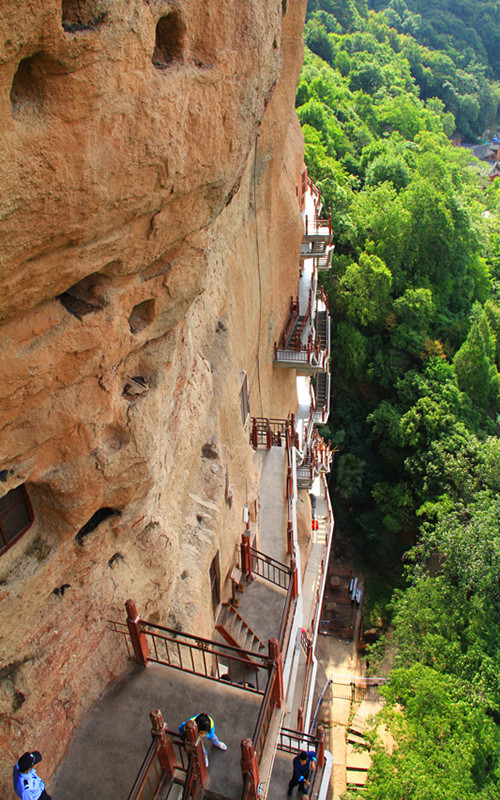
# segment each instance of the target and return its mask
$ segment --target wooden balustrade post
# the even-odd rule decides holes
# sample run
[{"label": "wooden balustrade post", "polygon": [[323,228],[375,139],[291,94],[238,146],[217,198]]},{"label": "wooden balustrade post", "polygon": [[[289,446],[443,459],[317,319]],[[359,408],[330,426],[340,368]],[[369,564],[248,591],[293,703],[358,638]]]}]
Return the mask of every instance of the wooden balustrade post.
[{"label": "wooden balustrade post", "polygon": [[250,532],[249,527],[242,533],[241,546],[241,568],[248,582],[252,580],[252,564],[251,555]]},{"label": "wooden balustrade post", "polygon": [[325,731],[323,726],[318,726],[317,731],[317,747],[316,752],[317,762],[317,766],[319,769],[323,769],[325,762]]},{"label": "wooden balustrade post", "polygon": [[192,777],[191,790],[188,795],[196,797],[199,787],[204,787],[207,779],[207,768],[201,736],[199,734],[197,725],[194,720],[188,720],[185,727],[186,732],[185,749],[188,757],[192,757]]},{"label": "wooden balustrade post", "polygon": [[292,552],[293,538],[293,524],[291,520],[290,519],[287,523],[287,554],[291,554]]},{"label": "wooden balustrade post", "polygon": [[287,467],[287,497],[288,499],[292,498],[293,494],[293,471],[291,466]]},{"label": "wooden balustrade post", "polygon": [[271,425],[269,418],[266,421],[266,446],[268,450],[272,448],[273,441]]},{"label": "wooden balustrade post", "polygon": [[166,733],[167,727],[164,723],[163,716],[159,709],[153,709],[150,713],[150,718],[152,726],[151,733],[154,739],[156,738],[159,744],[158,751],[158,757],[161,768],[164,772],[173,777],[174,771],[178,767],[175,754],[175,750],[172,741],[167,737]]},{"label": "wooden balustrade post", "polygon": [[308,216],[306,213],[305,218],[305,234],[308,235]]},{"label": "wooden balustrade post", "polygon": [[293,586],[292,591],[292,595],[295,600],[298,596],[298,574],[296,560],[293,556],[290,561],[290,568],[292,572],[291,578]]},{"label": "wooden balustrade post", "polygon": [[252,440],[252,445],[254,449],[257,449],[258,445],[258,427],[257,420],[254,416],[252,419],[252,434],[251,432]]},{"label": "wooden balustrade post", "polygon": [[283,668],[282,659],[278,640],[275,637],[269,638],[268,647],[269,658],[272,662],[270,669],[275,671],[275,680],[273,692],[273,699],[277,707],[281,707],[283,703],[284,699]]},{"label": "wooden balustrade post", "polygon": [[247,800],[257,800],[259,793],[259,772],[257,756],[255,752],[252,740],[244,738],[241,742],[241,768],[243,781],[248,774],[249,778],[249,783],[248,787]]},{"label": "wooden balustrade post", "polygon": [[131,640],[135,658],[138,664],[145,666],[148,664],[149,656],[147,638],[144,632],[142,632],[140,626],[141,618],[138,612],[134,601],[129,599],[125,603],[127,614],[127,625]]}]

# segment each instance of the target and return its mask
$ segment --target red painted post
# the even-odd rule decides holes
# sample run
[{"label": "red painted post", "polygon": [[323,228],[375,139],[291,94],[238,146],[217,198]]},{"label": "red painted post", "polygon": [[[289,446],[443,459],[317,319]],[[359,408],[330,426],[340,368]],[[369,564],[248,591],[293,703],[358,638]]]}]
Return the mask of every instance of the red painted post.
[{"label": "red painted post", "polygon": [[298,596],[298,576],[296,560],[293,556],[290,561],[290,568],[292,572],[291,578],[293,585],[292,591],[292,595],[295,600]]},{"label": "red painted post", "polygon": [[257,420],[254,416],[252,419],[252,445],[256,450],[258,446],[258,429]]},{"label": "red painted post", "polygon": [[305,234],[308,235],[308,215],[305,215]]},{"label": "red painted post", "polygon": [[242,563],[241,568],[248,582],[252,580],[252,566],[251,555],[250,532],[249,527],[242,533],[241,548],[241,559]]},{"label": "red painted post", "polygon": [[192,781],[190,789],[187,796],[196,797],[200,786],[204,788],[207,777],[207,766],[205,760],[205,755],[203,750],[202,739],[198,732],[198,728],[194,720],[188,720],[186,724],[186,733],[185,748],[187,755],[192,757]]},{"label": "red painted post", "polygon": [[303,708],[299,707],[297,714],[297,730],[301,732],[303,732],[304,728],[304,719]]},{"label": "red painted post", "polygon": [[243,781],[248,774],[249,777],[248,792],[245,800],[257,800],[259,788],[259,773],[257,757],[251,739],[243,739],[241,742],[241,766]]},{"label": "red painted post", "polygon": [[127,621],[127,625],[130,635],[136,661],[143,666],[147,665],[149,657],[147,638],[144,632],[142,632],[140,626],[141,618],[137,611],[134,600],[126,600]]},{"label": "red painted post", "polygon": [[272,448],[273,439],[272,434],[271,424],[269,419],[267,419],[266,422],[266,446],[268,450]]},{"label": "red painted post", "polygon": [[170,776],[173,776],[174,772],[178,765],[177,764],[174,747],[172,743],[167,737],[166,733],[167,727],[164,723],[162,712],[158,709],[153,709],[150,713],[150,718],[152,726],[151,732],[153,739],[156,738],[159,744],[158,751],[158,757],[162,770]]},{"label": "red painted post", "polygon": [[293,534],[293,524],[291,520],[289,520],[287,524],[287,554],[291,554],[292,552]]},{"label": "red painted post", "polygon": [[317,733],[317,747],[316,752],[317,762],[317,766],[320,770],[324,767],[325,761],[325,732],[323,726],[318,726]]},{"label": "red painted post", "polygon": [[329,234],[331,237],[332,231],[332,211],[330,206],[328,214],[328,224]]},{"label": "red painted post", "polygon": [[269,639],[268,646],[269,658],[272,662],[269,670],[275,670],[275,679],[273,695],[273,699],[277,707],[281,707],[284,700],[283,669],[282,658],[278,640],[274,637]]}]

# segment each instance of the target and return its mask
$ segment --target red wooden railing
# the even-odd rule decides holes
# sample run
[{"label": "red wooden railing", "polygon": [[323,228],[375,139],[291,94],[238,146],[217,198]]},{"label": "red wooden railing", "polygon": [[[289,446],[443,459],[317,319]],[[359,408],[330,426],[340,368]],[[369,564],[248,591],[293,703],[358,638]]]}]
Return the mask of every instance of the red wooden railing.
[{"label": "red wooden railing", "polygon": [[[133,653],[135,660],[140,664],[145,665],[150,662],[158,663],[215,681],[223,681],[244,690],[259,694],[265,694],[265,683],[260,673],[262,669],[268,669],[269,659],[264,655],[223,644],[151,623],[144,620],[138,615],[133,601],[127,601],[128,623],[110,621],[113,630],[124,636],[129,654]],[[140,647],[134,646],[134,641],[142,643]],[[129,636],[132,641],[132,649],[128,643]]]},{"label": "red wooden railing", "polygon": [[183,738],[177,732],[169,731],[164,723],[162,715],[158,709],[154,709],[150,714],[152,725],[151,731],[153,739],[133,786],[128,796],[128,800],[153,800],[158,797],[168,779],[187,772],[188,766],[188,757],[185,750]]}]

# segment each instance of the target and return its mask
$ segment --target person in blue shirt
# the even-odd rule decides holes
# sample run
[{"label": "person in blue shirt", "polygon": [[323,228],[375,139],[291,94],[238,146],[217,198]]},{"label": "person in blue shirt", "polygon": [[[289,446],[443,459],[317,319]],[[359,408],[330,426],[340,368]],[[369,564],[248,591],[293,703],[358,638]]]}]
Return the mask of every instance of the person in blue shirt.
[{"label": "person in blue shirt", "polygon": [[310,784],[310,773],[315,770],[316,760],[316,755],[314,751],[301,751],[293,760],[293,775],[289,783],[287,795],[291,796],[293,788],[297,786],[300,794],[306,797]]},{"label": "person in blue shirt", "polygon": [[52,800],[45,790],[45,785],[34,769],[35,765],[41,762],[42,757],[39,751],[25,752],[18,760],[14,766],[13,771],[13,784],[15,793],[20,800]]},{"label": "person in blue shirt", "polygon": [[[199,733],[203,739],[205,738],[209,740],[217,747],[221,750],[226,751],[227,747],[225,743],[219,740],[215,732],[215,727],[213,719],[207,713],[202,713],[190,718],[196,722]],[[179,726],[179,731],[182,736],[186,736],[186,724],[188,719]],[[206,766],[208,766],[208,758],[206,750],[202,743]]]}]

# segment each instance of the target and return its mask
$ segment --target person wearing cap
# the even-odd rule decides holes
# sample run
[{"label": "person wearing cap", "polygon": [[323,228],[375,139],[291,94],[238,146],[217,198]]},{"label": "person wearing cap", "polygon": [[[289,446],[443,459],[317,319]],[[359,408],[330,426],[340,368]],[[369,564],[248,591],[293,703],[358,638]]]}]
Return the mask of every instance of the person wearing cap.
[{"label": "person wearing cap", "polygon": [[34,769],[35,765],[41,762],[42,757],[39,751],[25,752],[18,760],[14,766],[13,771],[13,784],[16,795],[22,800],[52,800],[45,790],[45,785]]}]

